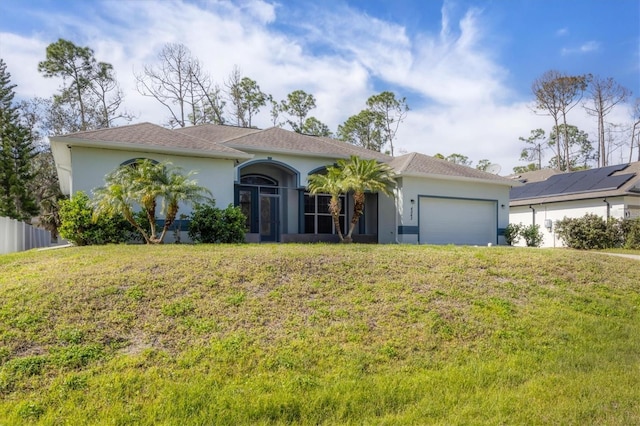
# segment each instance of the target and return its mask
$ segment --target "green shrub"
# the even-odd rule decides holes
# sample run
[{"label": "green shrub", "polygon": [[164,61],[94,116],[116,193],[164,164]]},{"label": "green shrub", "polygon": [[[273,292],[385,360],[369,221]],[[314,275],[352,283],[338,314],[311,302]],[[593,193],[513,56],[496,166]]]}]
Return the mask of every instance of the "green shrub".
[{"label": "green shrub", "polygon": [[606,220],[602,217],[595,214],[589,213],[580,218],[565,218],[556,223],[556,232],[567,247],[578,249],[601,249],[618,247],[622,246],[624,239],[624,228],[621,221],[613,218]]},{"label": "green shrub", "polygon": [[540,231],[540,227],[536,223],[528,226],[524,226],[521,230],[520,234],[525,241],[527,247],[538,247],[542,244],[543,240],[543,235]]},{"label": "green shrub", "polygon": [[132,229],[128,222],[120,215],[114,216],[99,215],[94,222],[93,217],[94,211],[89,198],[85,192],[77,192],[71,199],[61,201],[59,214],[61,223],[59,230],[59,234],[64,238],[79,246],[112,243],[122,243],[128,241],[130,237]]},{"label": "green shrub", "polygon": [[542,243],[543,239],[543,235],[540,231],[539,225],[532,225],[526,226],[521,223],[517,224],[509,224],[505,229],[505,240],[508,245],[514,245],[518,243],[522,237],[525,241],[525,242],[528,247],[539,247]]},{"label": "green shrub", "polygon": [[621,223],[621,227],[623,236],[624,244],[624,248],[629,249],[640,249],[640,218],[631,219],[625,220]]},{"label": "green shrub", "polygon": [[192,213],[188,232],[189,236],[194,242],[201,243],[240,243],[245,241],[245,228],[246,218],[239,207],[234,207],[230,205],[224,210],[215,207],[215,201],[212,200],[205,204],[196,204]]},{"label": "green shrub", "polygon": [[510,245],[514,245],[518,243],[521,237],[521,232],[524,226],[520,223],[521,224],[513,224],[509,223],[505,229],[505,233],[504,233],[506,244]]}]

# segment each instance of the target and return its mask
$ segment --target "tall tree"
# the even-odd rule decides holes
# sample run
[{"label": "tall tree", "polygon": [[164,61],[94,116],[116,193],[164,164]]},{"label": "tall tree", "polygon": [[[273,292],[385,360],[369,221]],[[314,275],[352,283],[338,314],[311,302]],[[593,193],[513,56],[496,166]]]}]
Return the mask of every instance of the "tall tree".
[{"label": "tall tree", "polygon": [[272,126],[276,127],[282,125],[279,120],[281,112],[282,113],[282,105],[274,99],[272,95],[267,95],[267,100],[271,107],[270,110],[270,115]]},{"label": "tall tree", "polygon": [[532,84],[532,91],[536,99],[535,109],[539,111],[544,111],[554,119],[554,129],[560,129],[560,124],[563,124],[563,139],[560,138],[560,133],[555,132],[555,139],[550,140],[550,146],[554,146],[556,153],[556,159],[555,164],[559,165],[564,164],[571,170],[570,152],[567,115],[580,101],[589,81],[589,76],[585,75],[573,76],[567,75],[554,70],[551,70],[546,72]]},{"label": "tall tree", "polygon": [[613,78],[604,78],[596,76],[591,79],[588,88],[589,102],[585,104],[585,110],[591,115],[596,117],[598,124],[598,166],[603,167],[608,165],[608,156],[609,154],[605,140],[605,118],[612,110],[617,105],[626,101],[630,95],[630,91],[616,82]]},{"label": "tall tree", "polygon": [[513,173],[519,174],[533,171],[540,170],[535,163],[529,163],[528,165],[524,166],[515,166],[513,169]]},{"label": "tall tree", "polygon": [[17,107],[13,103],[15,85],[11,83],[11,75],[7,70],[6,62],[0,57],[0,215],[23,221],[30,222],[31,218],[38,214],[38,207],[34,196],[30,190],[30,185],[35,176],[32,160],[35,155],[35,148],[29,129],[22,125]]},{"label": "tall tree", "polygon": [[291,118],[287,122],[296,133],[303,133],[305,122],[309,112],[316,107],[316,100],[312,94],[308,94],[302,90],[295,90],[287,95],[287,99],[282,101],[280,105],[280,110],[288,114]]},{"label": "tall tree", "polygon": [[202,69],[198,60],[192,56],[190,51],[184,44],[169,43],[164,45],[158,56],[159,64],[153,66],[145,65],[142,73],[135,74],[138,91],[144,96],[153,97],[169,111],[170,117],[168,124],[172,127],[184,127],[188,124],[194,125],[200,123],[199,118],[202,118],[203,103],[215,109],[215,98],[212,98],[211,83],[209,77]]},{"label": "tall tree", "polygon": [[394,92],[384,91],[377,95],[372,96],[366,101],[367,106],[370,111],[379,115],[380,132],[383,140],[383,145],[388,144],[390,149],[391,156],[394,156],[394,147],[393,142],[400,124],[406,116],[409,108],[406,102],[406,98],[396,99]]},{"label": "tall tree", "polygon": [[35,175],[33,180],[30,184],[30,191],[34,196],[39,207],[39,218],[40,226],[50,231],[53,239],[57,239],[60,224],[59,211],[59,203],[64,197],[60,189],[56,168],[47,135],[52,133],[52,125],[50,116],[52,100],[43,98],[34,98],[27,100],[23,100],[18,104],[22,123],[30,132],[31,138],[36,148],[36,154],[32,160],[32,167]]},{"label": "tall tree", "polygon": [[544,129],[535,129],[530,132],[529,138],[519,137],[519,140],[525,142],[525,146],[522,150],[520,156],[520,160],[525,161],[533,161],[536,167],[536,170],[542,169],[543,150],[549,146],[546,137]]},{"label": "tall tree", "polygon": [[235,66],[226,83],[228,98],[232,107],[231,114],[236,121],[237,126],[244,127],[252,127],[252,119],[260,110],[260,108],[266,105],[268,99],[268,95],[261,91],[257,82],[247,77],[242,77],[239,67]]},{"label": "tall tree", "polygon": [[587,87],[590,76],[584,75],[573,76],[563,75],[558,79],[556,83],[559,89],[560,97],[561,112],[563,121],[561,129],[564,137],[564,149],[565,163],[568,171],[572,171],[571,150],[571,143],[569,131],[570,127],[567,121],[567,115],[569,111],[579,104]]},{"label": "tall tree", "polygon": [[483,171],[488,171],[492,165],[491,161],[487,159],[482,159],[480,160],[479,160],[477,166],[476,164],[476,169]]},{"label": "tall tree", "polygon": [[63,79],[63,86],[58,94],[54,95],[51,108],[59,118],[60,130],[65,133],[110,127],[115,119],[122,118],[129,121],[134,117],[125,112],[119,112],[123,102],[123,95],[115,76],[112,65],[104,62],[97,61],[91,48],[77,46],[68,40],[60,39],[46,48],[46,59],[38,64],[38,70],[47,78],[59,77]]},{"label": "tall tree", "polygon": [[381,115],[366,109],[359,113],[348,118],[343,124],[338,126],[337,135],[340,140],[368,149],[380,152],[384,143],[381,128]]},{"label": "tall tree", "polygon": [[46,59],[38,64],[38,69],[46,78],[61,77],[65,84],[58,98],[60,102],[77,103],[80,121],[79,130],[86,130],[90,128],[89,98],[91,91],[90,87],[92,83],[96,62],[93,50],[88,47],[80,47],[67,40],[60,39],[46,47]]},{"label": "tall tree", "polygon": [[559,134],[568,135],[565,143],[568,151],[568,156],[561,159],[562,163],[557,165],[555,158],[551,159],[549,164],[553,168],[564,171],[568,171],[580,169],[587,169],[592,161],[596,159],[594,151],[593,144],[589,139],[589,135],[575,126],[561,124],[558,128],[554,128],[549,139],[552,140],[557,139]]},{"label": "tall tree", "polygon": [[100,62],[95,65],[93,79],[90,88],[97,100],[97,104],[95,110],[95,117],[96,127],[101,128],[105,128],[112,127],[115,120],[122,119],[129,122],[134,118],[133,115],[125,111],[121,111],[121,107],[124,100],[124,96],[116,77],[112,65],[104,62]]},{"label": "tall tree", "polygon": [[630,150],[629,157],[629,162],[632,162],[634,146],[634,143],[638,147],[637,161],[640,161],[640,98],[636,98],[635,101],[634,107],[632,111],[632,120],[633,122],[631,132]]},{"label": "tall tree", "polygon": [[434,158],[445,160],[452,163],[467,166],[471,166],[473,162],[469,157],[462,154],[457,153],[453,153],[445,157],[445,156],[440,153],[434,154]]},{"label": "tall tree", "polygon": [[301,133],[315,136],[332,137],[332,133],[327,125],[316,118],[312,116],[306,119],[302,129]]}]

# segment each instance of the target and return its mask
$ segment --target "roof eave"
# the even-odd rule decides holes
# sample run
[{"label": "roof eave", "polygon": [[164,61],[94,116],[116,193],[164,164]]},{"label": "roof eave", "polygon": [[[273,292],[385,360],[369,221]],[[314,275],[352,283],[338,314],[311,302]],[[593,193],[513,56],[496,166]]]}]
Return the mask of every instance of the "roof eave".
[{"label": "roof eave", "polygon": [[205,151],[207,150],[192,149],[180,147],[165,147],[161,146],[145,145],[135,143],[102,141],[90,141],[67,137],[51,137],[49,141],[62,144],[65,143],[70,147],[74,146],[98,148],[107,149],[122,150],[141,151],[158,153],[177,154],[184,156],[191,156],[237,160],[247,160],[253,158],[253,155],[240,151],[235,152]]},{"label": "roof eave", "polygon": [[584,193],[569,197],[568,196],[548,197],[526,198],[522,199],[510,200],[510,205],[515,207],[520,206],[540,204],[545,204],[565,202],[569,202],[617,197],[624,197],[628,196],[635,197],[640,197],[640,194],[628,191],[607,191],[609,192],[596,193],[592,193],[586,196]]},{"label": "roof eave", "polygon": [[397,174],[397,176],[402,177],[407,177],[430,178],[434,179],[443,180],[479,183],[484,183],[503,186],[511,187],[518,186],[522,186],[523,184],[516,182],[512,182],[508,181],[506,182],[489,179],[462,176],[448,175],[430,173],[408,172],[405,171]]},{"label": "roof eave", "polygon": [[337,158],[342,159],[342,158],[346,159],[350,158],[351,154],[331,153],[323,153],[311,152],[278,148],[267,148],[229,144],[225,143],[224,146],[235,149],[240,150],[259,153],[271,153],[297,156],[332,159]]}]

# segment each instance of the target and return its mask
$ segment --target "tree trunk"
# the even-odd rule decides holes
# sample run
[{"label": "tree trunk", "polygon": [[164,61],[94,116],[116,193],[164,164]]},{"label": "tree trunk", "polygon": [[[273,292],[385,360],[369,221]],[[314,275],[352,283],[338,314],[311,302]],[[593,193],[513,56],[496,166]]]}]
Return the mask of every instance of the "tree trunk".
[{"label": "tree trunk", "polygon": [[352,242],[352,235],[356,225],[363,212],[364,208],[365,200],[365,194],[362,192],[358,192],[353,194],[354,204],[354,210],[352,219],[350,225],[349,232],[345,238],[345,242]]},{"label": "tree trunk", "polygon": [[341,243],[344,239],[341,229],[340,221],[339,216],[341,208],[340,203],[338,199],[332,196],[330,203],[330,209],[333,219],[334,225],[339,237]]}]

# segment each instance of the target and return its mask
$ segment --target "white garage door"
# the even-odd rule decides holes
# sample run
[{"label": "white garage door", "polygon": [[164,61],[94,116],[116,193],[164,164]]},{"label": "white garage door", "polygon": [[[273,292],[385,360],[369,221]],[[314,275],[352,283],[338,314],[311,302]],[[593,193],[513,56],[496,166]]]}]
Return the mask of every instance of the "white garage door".
[{"label": "white garage door", "polygon": [[419,206],[420,210],[419,217],[419,233],[420,243],[427,244],[485,245],[489,243],[497,244],[497,201],[458,199],[430,197],[421,197]]}]

